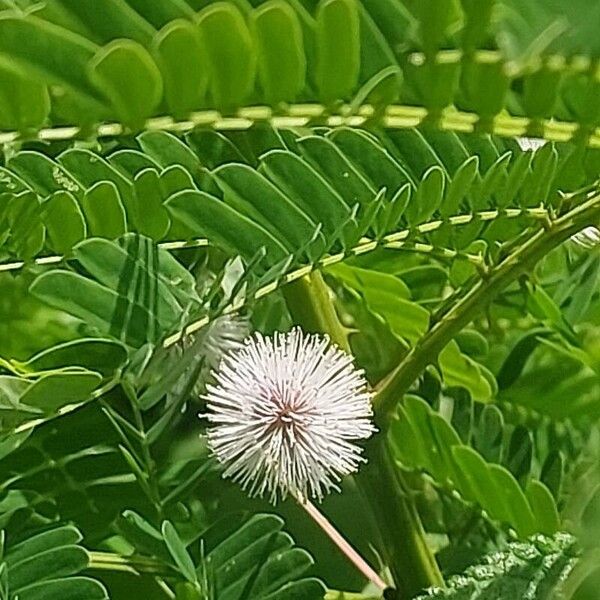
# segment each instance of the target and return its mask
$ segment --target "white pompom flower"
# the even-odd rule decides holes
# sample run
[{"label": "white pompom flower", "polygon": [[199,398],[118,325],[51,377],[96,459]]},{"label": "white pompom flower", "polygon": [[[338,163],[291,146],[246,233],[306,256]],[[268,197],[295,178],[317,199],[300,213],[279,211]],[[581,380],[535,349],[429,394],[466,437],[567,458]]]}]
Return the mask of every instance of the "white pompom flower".
[{"label": "white pompom flower", "polygon": [[370,437],[376,429],[372,423],[371,395],[362,372],[354,367],[352,357],[331,343],[328,337],[314,334],[308,335],[297,328],[288,333],[277,333],[271,338],[258,333],[247,339],[243,346],[225,356],[214,376],[215,383],[207,385],[207,417],[212,426],[208,429],[208,445],[224,468],[224,475],[238,482],[253,496],[268,496],[271,502],[291,494],[301,499],[312,497],[321,500],[326,492],[339,489],[340,478],[356,471],[363,460],[362,448],[352,442]]}]

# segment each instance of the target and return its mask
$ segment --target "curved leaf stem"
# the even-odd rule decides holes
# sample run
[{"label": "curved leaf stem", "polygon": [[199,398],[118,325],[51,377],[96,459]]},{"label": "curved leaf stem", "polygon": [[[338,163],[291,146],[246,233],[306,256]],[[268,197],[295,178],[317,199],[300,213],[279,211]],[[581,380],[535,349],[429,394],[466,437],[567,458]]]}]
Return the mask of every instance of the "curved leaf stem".
[{"label": "curved leaf stem", "polygon": [[600,194],[595,190],[587,195],[588,200],[570,210],[555,221],[548,219],[543,228],[495,267],[491,268],[483,278],[459,301],[418,341],[392,373],[383,380],[378,387],[374,402],[379,426],[385,431],[395,412],[396,405],[428,365],[435,362],[439,353],[475,316],[489,304],[497,294],[521,275],[531,271],[537,263],[553,249],[586,226],[594,224],[600,217]]},{"label": "curved leaf stem", "polygon": [[[467,214],[461,214],[420,224],[412,229],[405,229],[383,236],[379,241],[365,238],[349,251],[325,256],[315,263],[296,268],[280,276],[275,280],[261,287],[248,297],[236,301],[226,306],[220,314],[229,314],[240,310],[251,300],[257,300],[320,269],[334,265],[352,257],[366,254],[380,248],[415,251],[430,254],[438,252],[443,258],[452,259],[460,257],[481,266],[481,257],[473,254],[465,254],[452,249],[442,248],[425,244],[415,244],[410,241],[415,235],[432,233],[445,225],[456,226],[468,225],[474,221],[490,222],[500,218],[512,219],[521,217],[544,221],[549,218],[549,210],[543,207],[534,208],[509,208],[501,210],[494,209]],[[179,342],[182,338],[195,332],[205,326],[215,317],[205,316],[192,322],[163,340],[163,347],[167,348]],[[335,341],[342,347],[344,342]]]},{"label": "curved leaf stem", "polygon": [[133,555],[129,556],[124,556],[115,553],[102,551],[88,551],[89,561],[88,568],[98,570],[109,570],[127,572],[134,574],[145,573],[160,576],[172,576],[173,572],[162,562],[149,557]]},{"label": "curved leaf stem", "polygon": [[[347,104],[341,105],[335,115],[328,111],[328,107],[315,103],[289,104],[284,112],[275,113],[271,107],[263,105],[243,107],[233,116],[224,116],[216,110],[204,110],[191,113],[186,120],[176,120],[167,115],[149,118],[141,129],[148,131],[168,131],[176,133],[185,133],[199,127],[221,130],[245,131],[258,123],[267,123],[274,128],[291,128],[315,126],[338,127],[364,127],[375,123],[388,129],[414,128],[429,121],[432,114],[426,107],[409,105],[390,105],[384,108],[365,103],[357,107]],[[547,141],[565,142],[580,137],[581,128],[579,123],[546,119],[540,120],[514,116],[503,113],[483,122],[478,114],[458,110],[448,106],[440,115],[435,114],[436,126],[442,130],[467,133],[477,131],[507,137],[526,136],[533,127]],[[60,126],[38,130],[37,134],[24,136],[19,131],[0,132],[0,144],[11,144],[32,138],[48,142],[73,140],[81,137],[90,138],[89,130],[74,126]],[[93,133],[98,137],[111,137],[131,133],[122,123],[114,122],[99,124]],[[586,138],[587,146],[600,148],[600,130],[594,129]]]}]

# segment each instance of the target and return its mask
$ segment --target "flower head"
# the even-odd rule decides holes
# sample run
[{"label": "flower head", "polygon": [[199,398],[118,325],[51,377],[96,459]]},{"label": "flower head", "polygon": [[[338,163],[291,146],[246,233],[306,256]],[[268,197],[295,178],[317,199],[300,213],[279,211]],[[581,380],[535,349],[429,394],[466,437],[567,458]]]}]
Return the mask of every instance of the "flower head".
[{"label": "flower head", "polygon": [[361,448],[351,441],[368,438],[375,430],[371,420],[372,412],[369,393],[362,373],[353,366],[352,357],[330,343],[327,337],[304,334],[299,328],[287,333],[276,333],[273,338],[256,334],[247,340],[243,347],[227,355],[214,375],[215,383],[207,386],[208,419],[213,425],[208,432],[208,443],[218,460],[225,465],[224,475],[238,482],[253,495],[269,495],[271,502],[290,493],[304,498],[310,496],[322,499],[324,494],[332,489],[339,489],[337,484],[343,476],[356,471],[361,461]]}]

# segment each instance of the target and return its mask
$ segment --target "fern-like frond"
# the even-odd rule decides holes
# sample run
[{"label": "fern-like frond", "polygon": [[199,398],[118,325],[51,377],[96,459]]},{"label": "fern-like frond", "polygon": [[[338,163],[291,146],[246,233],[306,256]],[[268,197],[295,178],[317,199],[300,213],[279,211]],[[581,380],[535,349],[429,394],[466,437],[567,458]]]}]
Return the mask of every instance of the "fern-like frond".
[{"label": "fern-like frond", "polygon": [[[306,576],[314,561],[308,553],[295,545],[292,539],[283,529],[283,521],[274,514],[255,514],[249,519],[242,520],[236,517],[219,521],[194,540],[185,542],[170,522],[164,521],[160,531],[135,512],[126,511],[118,523],[119,533],[136,548],[137,556],[124,564],[135,571],[138,563],[142,565],[141,574],[145,571],[142,559],[147,557],[156,562],[149,572],[161,573],[169,583],[179,581],[177,587],[189,587],[190,591],[207,599],[230,598],[234,600],[253,598],[264,600],[318,600],[323,597],[324,587],[318,579]],[[109,554],[96,553],[96,564],[102,568],[111,568],[111,558]],[[119,568],[124,562],[118,556],[112,566]]]},{"label": "fern-like frond", "polygon": [[[119,135],[125,128],[187,127],[186,122],[173,126],[172,117],[212,126],[218,120],[213,110],[229,115],[243,108],[233,119],[222,121],[220,127],[247,127],[247,123],[273,118],[276,126],[304,125],[327,112],[335,113],[328,125],[363,125],[366,119],[378,119],[389,105],[401,102],[388,111],[384,121],[387,127],[413,127],[423,122],[455,131],[486,131],[509,135],[545,135],[556,140],[594,136],[597,124],[592,106],[597,84],[593,61],[597,49],[588,25],[598,16],[578,1],[566,16],[539,0],[526,7],[510,0],[486,0],[480,8],[471,3],[430,3],[417,7],[407,1],[394,3],[369,0],[327,0],[308,10],[302,2],[279,0],[257,3],[209,2],[198,12],[185,2],[168,3],[105,0],[100,16],[70,0],[61,0],[50,6],[24,2],[27,8],[2,10],[0,21],[0,51],[5,60],[0,77],[9,94],[0,94],[1,128],[11,130],[3,142],[29,136],[49,124],[72,126],[43,132],[43,139],[63,139],[87,133],[104,120],[118,123],[99,128],[99,134]],[[442,114],[456,106],[464,112]],[[507,107],[515,119],[505,119]],[[287,120],[277,121],[282,110]],[[22,39],[32,40],[25,48]]]},{"label": "fern-like frond", "polygon": [[[404,466],[426,470],[438,484],[455,490],[466,500],[480,506],[492,519],[510,524],[522,540],[537,532],[553,535],[560,526],[556,503],[546,486],[537,479],[528,478],[527,487],[523,490],[511,473],[501,464],[488,462],[473,448],[462,442],[453,427],[418,397],[410,396],[399,409],[399,418],[393,422],[390,431],[390,441],[398,459]],[[495,491],[491,494],[487,491],[491,489]]]}]

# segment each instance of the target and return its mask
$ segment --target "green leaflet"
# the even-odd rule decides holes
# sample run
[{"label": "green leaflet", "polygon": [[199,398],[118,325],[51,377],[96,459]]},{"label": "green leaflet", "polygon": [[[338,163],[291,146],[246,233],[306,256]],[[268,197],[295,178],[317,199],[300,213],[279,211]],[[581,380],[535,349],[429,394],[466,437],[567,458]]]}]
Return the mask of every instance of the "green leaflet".
[{"label": "green leaflet", "polygon": [[206,593],[223,600],[243,600],[251,598],[259,600],[321,600],[325,589],[319,580],[305,577],[313,562],[309,554],[296,546],[290,536],[282,530],[283,522],[278,516],[258,513],[244,522],[237,519],[219,521],[201,535],[202,553],[197,563],[193,563],[190,555],[191,545],[187,548],[170,522],[164,522],[160,532],[137,514],[129,512],[121,523],[121,531],[136,547],[139,552],[150,552],[155,556],[168,558],[187,580]]},{"label": "green leaflet", "polygon": [[165,98],[170,111],[178,118],[184,117],[201,103],[206,94],[208,83],[208,65],[201,62],[203,57],[206,56],[200,33],[194,25],[183,19],[176,19],[165,25],[155,36],[152,43],[152,53],[161,72],[163,81]]},{"label": "green leaflet", "polygon": [[339,193],[321,176],[311,167],[297,156],[289,152],[274,150],[264,156],[259,169],[281,189],[316,222],[322,223],[324,233],[328,236],[338,231],[340,226],[349,218],[349,208]]},{"label": "green leaflet", "polygon": [[0,128],[5,129],[15,129],[22,133],[32,130],[39,130],[44,124],[49,115],[50,105],[50,98],[46,88],[43,84],[22,76],[7,69],[0,69]]},{"label": "green leaflet", "polygon": [[455,489],[467,501],[476,503],[493,519],[507,523],[514,528],[522,540],[539,530],[552,535],[559,529],[560,524],[555,502],[548,490],[540,481],[532,479],[528,489],[524,491],[510,471],[497,464],[486,462],[478,452],[461,441],[453,427],[422,400],[415,396],[408,396],[403,406],[399,407],[398,419],[393,422],[390,433],[390,440],[397,458],[406,466],[427,471],[439,485]]},{"label": "green leaflet", "polygon": [[[283,193],[272,183],[262,175],[246,165],[236,164],[226,164],[214,171],[218,185],[223,189],[225,202],[250,218],[258,221],[275,236],[292,252],[309,244],[313,239],[317,230],[317,224],[288,196]],[[325,241],[322,235],[318,235],[318,245],[314,253],[315,257],[321,255],[325,249]]]},{"label": "green leaflet", "polygon": [[295,11],[286,2],[275,0],[263,4],[252,12],[250,24],[257,52],[258,62],[258,77],[267,103],[274,105],[295,99],[305,86],[306,70],[306,60],[301,26]]},{"label": "green leaflet", "polygon": [[30,600],[72,598],[76,600],[107,600],[108,596],[105,587],[93,578],[77,575],[88,567],[89,559],[86,550],[78,544],[82,538],[81,533],[71,525],[55,527],[32,535],[15,545],[8,538],[1,565],[5,570],[6,591],[11,595],[6,597]]},{"label": "green leaflet", "polygon": [[98,388],[102,380],[100,373],[82,368],[68,366],[46,374],[43,370],[34,374],[37,378],[29,379],[22,377],[4,375],[0,376],[2,423],[7,433],[28,421],[43,420],[57,414],[60,409],[71,405],[89,400],[92,392]]},{"label": "green leaflet", "polygon": [[265,262],[273,264],[285,258],[286,254],[285,247],[264,228],[236,211],[224,202],[213,196],[204,192],[194,191],[182,191],[171,197],[166,204],[168,210],[190,228],[210,238],[230,252],[241,255],[249,259],[264,247],[266,251]]},{"label": "green leaflet", "polygon": [[46,202],[43,208],[43,220],[48,233],[48,243],[57,254],[68,254],[75,245],[86,237],[87,228],[82,211],[74,196],[68,191],[60,191],[54,193]]},{"label": "green leaflet", "polygon": [[[358,6],[355,0],[326,0],[320,3],[316,17],[316,54],[317,58],[316,71],[316,79],[321,101],[327,105],[338,99],[346,98],[356,86],[358,80],[360,59]],[[343,55],[344,59],[340,60]]]},{"label": "green leaflet", "polygon": [[243,104],[249,96],[254,80],[256,65],[256,57],[253,41],[243,16],[233,3],[219,2],[207,7],[199,14],[197,22],[204,42],[208,58],[206,63],[209,70],[209,87],[212,98],[216,105],[228,111],[234,109]]},{"label": "green leaflet", "polygon": [[88,68],[89,78],[104,95],[108,97],[116,115],[125,125],[135,130],[142,127],[146,119],[154,113],[162,96],[162,81],[159,70],[146,49],[138,43],[128,40],[116,40],[99,50],[89,64]]},{"label": "green leaflet", "polygon": [[105,377],[112,375],[116,370],[124,365],[127,355],[125,347],[117,342],[106,339],[80,338],[80,339],[60,344],[47,349],[31,357],[24,365],[29,370],[38,370],[52,369],[67,365],[74,365],[90,369],[95,368]]},{"label": "green leaflet", "polygon": [[168,252],[158,249],[147,238],[128,234],[117,243],[97,238],[88,239],[75,248],[74,256],[90,275],[89,277],[68,270],[55,270],[44,273],[32,283],[31,292],[50,304],[84,320],[89,320],[97,330],[137,348],[147,341],[154,341],[182,320],[198,299],[191,274],[178,263]]}]

